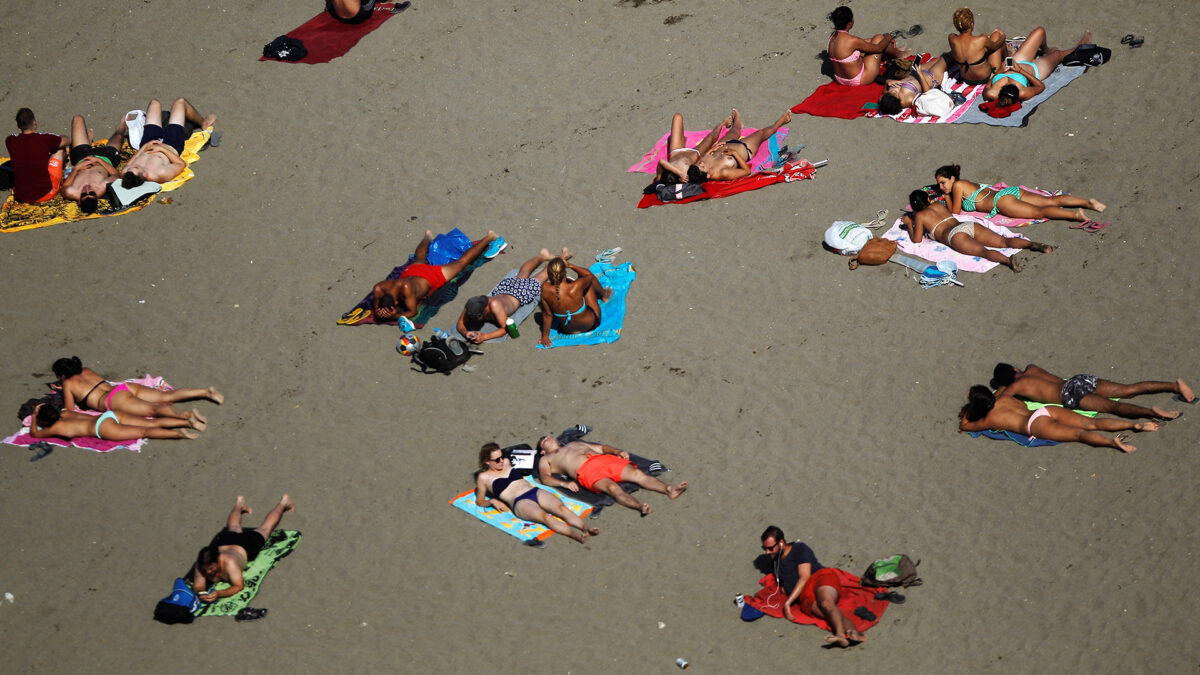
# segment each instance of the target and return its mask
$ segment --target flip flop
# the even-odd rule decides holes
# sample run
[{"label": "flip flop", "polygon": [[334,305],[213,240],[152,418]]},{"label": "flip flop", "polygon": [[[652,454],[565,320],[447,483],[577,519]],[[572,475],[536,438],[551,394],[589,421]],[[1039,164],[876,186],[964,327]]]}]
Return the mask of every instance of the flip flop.
[{"label": "flip flop", "polygon": [[262,619],[267,615],[268,611],[266,608],[253,608],[247,607],[238,611],[235,617],[235,621],[240,622],[252,621]]},{"label": "flip flop", "polygon": [[344,314],[338,319],[337,324],[342,325],[354,325],[368,319],[371,315],[371,310],[358,307]]},{"label": "flip flop", "polygon": [[1140,36],[1135,38],[1128,43],[1131,48],[1140,48],[1144,43],[1144,37]]},{"label": "flip flop", "polygon": [[1136,37],[1132,34],[1127,34],[1121,38],[1120,43],[1123,44],[1130,44]]},{"label": "flip flop", "polygon": [[1195,405],[1200,402],[1200,396],[1190,401],[1185,400],[1181,395],[1177,394],[1172,397],[1174,401],[1178,401],[1190,405]]},{"label": "flip flop", "polygon": [[854,610],[853,614],[866,621],[875,621],[878,617],[865,606],[860,606]]},{"label": "flip flop", "polygon": [[924,32],[923,26],[919,24],[915,24],[910,26],[908,30],[904,32],[904,36],[909,38],[914,37],[920,35]]},{"label": "flip flop", "polygon": [[622,247],[618,247],[605,249],[595,257],[596,261],[602,263],[611,263],[616,255],[623,251]]},{"label": "flip flop", "polygon": [[1086,221],[1081,229],[1088,233],[1096,233],[1111,225],[1111,222],[1101,222],[1089,220]]},{"label": "flip flop", "polygon": [[38,461],[53,452],[54,446],[43,441],[34,443],[29,446],[29,450],[38,450],[34,455],[30,457],[30,462]]}]

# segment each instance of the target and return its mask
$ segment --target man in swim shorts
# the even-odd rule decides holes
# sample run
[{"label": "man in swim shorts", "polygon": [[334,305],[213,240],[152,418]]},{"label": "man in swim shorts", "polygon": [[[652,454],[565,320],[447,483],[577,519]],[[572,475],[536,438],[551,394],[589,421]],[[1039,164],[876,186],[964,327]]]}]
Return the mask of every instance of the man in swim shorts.
[{"label": "man in swim shorts", "polygon": [[[469,299],[458,321],[457,331],[471,342],[477,344],[504,336],[506,320],[522,307],[536,303],[540,300],[542,283],[547,279],[546,269],[533,275],[533,270],[555,257],[548,249],[542,248],[538,255],[522,264],[515,276],[507,276],[499,281],[487,296],[476,296]],[[483,323],[494,323],[499,329],[486,333],[480,333]],[[565,260],[573,255],[564,246],[561,257]]]},{"label": "man in swim shorts", "polygon": [[457,260],[447,264],[438,266],[427,264],[428,248],[433,239],[433,233],[428,230],[414,253],[414,261],[407,266],[398,278],[379,282],[373,288],[372,311],[374,320],[378,322],[392,321],[401,316],[411,318],[416,317],[421,301],[460,273],[481,255],[491,259],[506,247],[506,242],[493,231],[477,242]]},{"label": "man in swim shorts", "polygon": [[[620,482],[631,482],[645,489],[667,495],[672,499],[679,497],[688,487],[686,481],[672,486],[641,471],[630,461],[628,452],[606,445],[577,440],[563,445],[553,436],[545,436],[539,442],[538,447],[543,456],[538,464],[539,479],[545,484],[552,487],[563,487],[576,492],[580,486],[592,492],[607,494],[622,505],[637,511],[643,516],[648,515],[651,511],[649,504],[640,502],[622,488]],[[555,474],[565,475],[573,479],[567,482],[556,478]]]},{"label": "man in swim shorts", "polygon": [[[208,546],[200,550],[190,574],[194,590],[203,602],[208,603],[240,593],[244,589],[243,571],[258,555],[271,533],[278,525],[283,514],[293,510],[294,506],[288,494],[284,494],[279,502],[268,514],[259,528],[248,531],[243,530],[241,521],[243,515],[252,513],[243,496],[238,496],[234,508],[228,516],[225,528],[215,536]],[[211,588],[218,582],[230,583],[228,588],[217,591]]]},{"label": "man in swim shorts", "polygon": [[76,114],[72,121],[70,159],[73,166],[72,172],[63,180],[61,193],[66,199],[77,202],[84,213],[93,213],[97,210],[99,199],[105,195],[108,187],[119,175],[117,168],[121,159],[120,151],[125,141],[126,125],[123,117],[105,145],[93,146],[93,133],[82,116]]},{"label": "man in swim shorts", "polygon": [[772,560],[776,582],[787,596],[783,609],[786,618],[795,621],[795,611],[824,620],[828,623],[834,636],[825,640],[843,647],[866,640],[865,636],[856,630],[853,623],[845,616],[837,605],[842,588],[840,576],[836,570],[821,565],[811,548],[802,541],[787,542],[782,529],[772,524],[766,528],[760,537],[762,549]]},{"label": "man in swim shorts", "polygon": [[37,121],[32,110],[28,108],[20,108],[16,115],[16,122],[20,133],[7,136],[6,147],[10,157],[14,183],[12,190],[14,200],[25,203],[39,203],[48,201],[58,194],[63,176],[64,149],[68,147],[71,139],[57,134],[39,133]]},{"label": "man in swim shorts", "polygon": [[1029,364],[1024,370],[1018,370],[1010,364],[998,363],[994,370],[994,385],[998,387],[997,395],[1006,394],[1034,402],[1060,404],[1069,409],[1101,412],[1129,418],[1174,419],[1181,414],[1177,411],[1165,411],[1155,406],[1149,408],[1112,400],[1154,393],[1177,393],[1186,403],[1195,400],[1195,394],[1181,378],[1174,382],[1148,381],[1126,384],[1100,379],[1093,375],[1079,374],[1065,380],[1033,364]]},{"label": "man in swim shorts", "polygon": [[188,166],[181,156],[188,136],[184,125],[190,123],[202,129],[211,129],[216,121],[216,115],[202,116],[186,99],[179,97],[173,102],[165,126],[159,123],[163,120],[161,103],[156,99],[151,100],[146,109],[146,121],[139,151],[130,158],[123,169],[122,186],[126,188],[136,188],[146,181],[165,183],[175,178]]}]

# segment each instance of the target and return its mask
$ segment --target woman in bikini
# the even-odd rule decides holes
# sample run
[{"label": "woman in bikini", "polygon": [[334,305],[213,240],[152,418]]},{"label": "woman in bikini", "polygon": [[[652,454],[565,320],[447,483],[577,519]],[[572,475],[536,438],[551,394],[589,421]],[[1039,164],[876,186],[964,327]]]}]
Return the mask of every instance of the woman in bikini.
[{"label": "woman in bikini", "polygon": [[495,442],[483,445],[479,454],[480,471],[476,475],[476,486],[475,491],[476,505],[483,507],[491,506],[502,512],[511,512],[516,517],[526,521],[538,523],[557,533],[565,535],[581,543],[585,543],[587,538],[599,534],[598,528],[589,527],[552,492],[537,487],[522,477],[512,475],[513,468],[510,460]]},{"label": "woman in bikini", "polygon": [[[708,181],[730,181],[747,176],[752,173],[749,163],[761,145],[792,119],[790,111],[785,111],[773,125],[743,136],[743,124],[738,110],[734,108],[729,116],[694,148],[684,147],[682,117],[677,114],[673,120],[668,160],[660,160],[656,182],[678,182],[701,183]],[[665,174],[673,176],[675,180],[658,180]],[[728,129],[722,136],[722,129]]]},{"label": "woman in bikini", "polygon": [[113,441],[127,441],[143,439],[196,439],[203,425],[200,421],[171,418],[147,419],[123,413],[120,419],[113,411],[106,411],[100,417],[61,409],[49,403],[42,403],[35,407],[29,433],[36,438],[57,437],[67,439],[94,436],[99,439]]},{"label": "woman in bikini", "polygon": [[960,33],[948,35],[951,59],[958,67],[958,79],[969,85],[988,84],[990,76],[1001,69],[1007,48],[1005,33],[997,28],[987,35],[973,35],[974,19],[973,13],[969,8],[963,7],[955,11],[953,17],[953,25]]},{"label": "woman in bikini", "polygon": [[1015,260],[993,249],[1009,247],[1048,253],[1053,251],[1053,247],[1025,239],[1004,237],[994,232],[970,216],[956,216],[940,203],[930,203],[926,190],[915,190],[908,196],[913,213],[902,216],[902,223],[913,243],[919,243],[926,237],[939,242],[962,254],[980,257],[1007,266],[1015,272],[1020,272],[1022,268]]},{"label": "woman in bikini", "polygon": [[1136,447],[1127,444],[1128,437],[1122,433],[1110,438],[1097,431],[1117,432],[1131,430],[1141,432],[1157,431],[1158,425],[1153,422],[1139,422],[1106,418],[1091,418],[1059,406],[1047,406],[1031,412],[1022,401],[1007,395],[996,396],[985,385],[975,385],[969,389],[967,404],[959,411],[960,432],[996,430],[1028,435],[1032,437],[1061,442],[1080,442],[1096,447],[1110,447],[1127,453],[1135,451]]},{"label": "woman in bikini", "polygon": [[982,185],[959,178],[961,168],[957,165],[945,165],[936,170],[935,175],[938,187],[948,198],[950,212],[957,214],[963,212],[985,212],[990,219],[998,213],[1015,218],[1070,220],[1079,223],[1070,227],[1096,233],[1111,223],[1090,220],[1083,213],[1084,208],[1102,213],[1107,207],[1099,201],[1065,194],[1046,196],[1030,192],[1014,186],[1000,189],[987,185]]},{"label": "woman in bikini", "polygon": [[[907,108],[913,107],[922,94],[938,87],[947,71],[947,64],[944,58],[933,57],[930,61],[916,64],[910,74],[899,80],[886,80],[884,91],[879,100],[879,112],[888,115],[895,115]],[[923,115],[922,109],[918,107],[918,113]]]},{"label": "woman in bikini", "polygon": [[692,182],[703,182],[696,172],[700,170],[692,168],[711,150],[726,129],[732,125],[734,116],[728,116],[694,147],[687,147],[682,115],[677,113],[673,116],[668,141],[668,157],[659,161],[654,183],[674,184]]},{"label": "woman in bikini", "polygon": [[78,356],[56,360],[52,368],[64,397],[64,409],[71,412],[75,407],[102,412],[117,411],[144,418],[169,418],[197,424],[197,428],[203,430],[206,419],[196,411],[177,411],[170,404],[186,400],[207,399],[221,405],[225,397],[212,387],[204,389],[184,388],[164,391],[130,383],[119,383],[114,386],[90,368],[83,367]]},{"label": "woman in bikini", "polygon": [[[601,312],[597,298],[607,300],[611,295],[611,290],[603,288],[597,278],[588,270],[567,262],[560,257],[556,257],[546,265],[547,279],[541,286],[542,336],[539,344],[549,347],[551,326],[565,334],[581,333],[594,329],[600,324]],[[576,272],[577,278],[574,282],[566,279],[567,268]]]},{"label": "woman in bikini", "polygon": [[[1044,81],[1072,50],[1064,51],[1047,46],[1045,28],[1039,27],[1033,30],[1021,46],[1013,55],[1012,66],[1000,68],[991,78],[983,93],[983,98],[988,101],[996,101],[1003,106],[1030,99],[1044,91],[1045,87]],[[1092,39],[1091,31],[1086,31],[1078,44],[1090,43]],[[1039,51],[1043,51],[1042,57],[1037,56]]]},{"label": "woman in bikini", "polygon": [[834,26],[835,30],[828,43],[827,52],[833,66],[834,80],[840,84],[848,86],[858,86],[873,83],[878,76],[883,56],[894,58],[906,58],[911,55],[909,51],[895,44],[893,35],[887,34],[878,34],[867,40],[850,35],[848,31],[854,26],[853,14],[849,7],[839,6],[827,16]]}]

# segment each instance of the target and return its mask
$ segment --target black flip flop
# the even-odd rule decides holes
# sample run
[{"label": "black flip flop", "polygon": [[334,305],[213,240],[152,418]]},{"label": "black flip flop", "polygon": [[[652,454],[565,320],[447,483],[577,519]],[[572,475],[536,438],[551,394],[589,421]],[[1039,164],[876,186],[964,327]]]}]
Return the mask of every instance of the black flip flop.
[{"label": "black flip flop", "polygon": [[1120,41],[1121,44],[1130,44],[1135,38],[1134,34],[1126,34]]},{"label": "black flip flop", "polygon": [[252,621],[262,619],[267,615],[268,611],[266,608],[253,608],[247,607],[238,611],[238,612],[235,616],[235,621],[239,622]]},{"label": "black flip flop", "polygon": [[914,37],[920,35],[924,32],[923,26],[919,24],[915,24],[910,26],[908,30],[904,32],[904,36],[909,38]]},{"label": "black flip flop", "polygon": [[860,606],[854,610],[854,614],[865,621],[876,621],[878,617],[865,606]]},{"label": "black flip flop", "polygon": [[1144,43],[1145,39],[1141,36],[1135,38],[1128,43],[1131,48],[1140,48]]},{"label": "black flip flop", "polygon": [[29,450],[36,450],[37,452],[29,458],[32,463],[39,460],[53,452],[54,447],[53,445],[43,441],[34,443],[29,446]]},{"label": "black flip flop", "polygon": [[1174,400],[1190,405],[1196,405],[1200,400],[1200,396],[1190,401],[1185,400],[1180,394],[1177,394],[1171,398]]},{"label": "black flip flop", "polygon": [[874,599],[877,600],[886,600],[895,604],[903,604],[906,600],[905,596],[899,593],[893,591],[891,592],[886,592],[880,591],[875,594]]}]

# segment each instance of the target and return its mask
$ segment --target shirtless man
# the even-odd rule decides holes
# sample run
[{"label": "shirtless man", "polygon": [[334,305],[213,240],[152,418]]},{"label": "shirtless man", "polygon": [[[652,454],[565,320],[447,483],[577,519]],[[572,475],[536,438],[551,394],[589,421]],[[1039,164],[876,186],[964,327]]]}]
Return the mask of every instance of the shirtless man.
[{"label": "shirtless man", "polygon": [[63,180],[61,193],[66,199],[77,202],[81,211],[88,214],[97,211],[99,198],[105,196],[108,186],[120,175],[116,167],[120,162],[120,151],[125,141],[126,124],[123,118],[104,146],[93,146],[93,131],[87,127],[84,117],[75,114],[72,121],[70,159],[73,166],[72,172]]},{"label": "shirtless man", "polygon": [[985,385],[975,385],[969,390],[968,402],[960,411],[960,432],[1001,430],[1059,442],[1080,442],[1097,447],[1111,447],[1127,453],[1135,451],[1136,447],[1126,444],[1127,436],[1122,434],[1109,438],[1096,431],[1157,431],[1158,425],[1153,422],[1135,422],[1106,418],[1090,418],[1063,407],[1047,406],[1031,412],[1022,401],[1010,395],[995,396]]},{"label": "shirtless man", "polygon": [[[193,588],[202,602],[208,603],[240,593],[244,589],[243,571],[258,555],[271,533],[278,525],[283,514],[295,509],[289,494],[284,494],[279,502],[268,514],[259,528],[247,532],[242,529],[242,515],[252,513],[243,496],[238,496],[223,530],[215,536],[209,545],[200,550],[191,572]],[[228,588],[218,591],[212,588],[218,581],[230,584]]]},{"label": "shirtless man", "polygon": [[728,181],[751,175],[749,163],[761,144],[777,132],[780,127],[791,122],[791,112],[786,110],[774,124],[743,137],[742,132],[743,127],[740,114],[735,108],[731,113],[729,129],[721,139],[696,162],[696,166],[702,173],[704,180]]},{"label": "shirtless man", "polygon": [[1111,400],[1153,393],[1176,393],[1188,404],[1196,399],[1189,386],[1180,378],[1174,382],[1148,381],[1126,384],[1100,379],[1092,375],[1079,374],[1065,380],[1031,363],[1022,371],[1009,364],[999,362],[994,369],[994,384],[998,387],[997,394],[1005,394],[1036,402],[1064,405],[1068,409],[1093,411],[1131,418],[1175,419],[1180,416],[1180,411],[1165,411],[1155,406],[1149,408]]},{"label": "shirtless man", "polygon": [[[456,326],[458,332],[471,342],[477,344],[505,336],[507,319],[523,306],[538,302],[541,296],[542,283],[548,278],[546,269],[534,275],[532,271],[555,256],[544,247],[537,256],[525,262],[519,269],[516,277],[507,277],[498,282],[488,296],[475,296],[468,300]],[[485,322],[495,323],[499,329],[486,333],[478,331]],[[565,246],[560,257],[566,260],[573,256]]]},{"label": "shirtless man", "polygon": [[[562,445],[553,436],[544,436],[537,444],[543,456],[538,464],[539,478],[545,485],[577,491],[580,486],[592,492],[608,494],[622,505],[637,511],[644,517],[651,512],[650,506],[635,499],[619,485],[619,481],[632,482],[645,489],[668,495],[672,500],[677,498],[689,487],[685,481],[675,485],[669,485],[639,470],[629,459],[629,453],[611,446],[578,440]],[[554,474],[568,475],[573,480],[565,481],[556,478]]]},{"label": "shirtless man", "polygon": [[181,157],[186,139],[184,124],[190,122],[205,130],[213,128],[217,115],[202,116],[186,99],[180,97],[173,102],[166,127],[161,126],[162,114],[161,103],[156,99],[151,100],[147,107],[145,124],[140,149],[125,165],[122,177],[122,186],[128,189],[137,187],[146,181],[165,183],[175,178],[188,166]]},{"label": "shirtless man", "polygon": [[109,411],[97,416],[61,409],[49,403],[42,403],[35,407],[30,432],[34,438],[56,437],[68,439],[94,436],[99,439],[114,441],[127,441],[143,439],[198,439],[197,432],[206,428],[206,423],[197,418],[188,419],[166,418],[144,418],[123,413],[119,419],[116,413]]},{"label": "shirtless man", "polygon": [[415,261],[407,267],[397,279],[380,281],[373,288],[372,312],[376,322],[390,321],[402,317],[411,318],[416,316],[421,301],[456,276],[481,255],[490,258],[494,257],[507,246],[506,242],[493,231],[489,231],[485,237],[471,247],[456,261],[440,266],[427,264],[428,248],[433,239],[432,231],[427,231],[415,252]]}]

